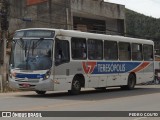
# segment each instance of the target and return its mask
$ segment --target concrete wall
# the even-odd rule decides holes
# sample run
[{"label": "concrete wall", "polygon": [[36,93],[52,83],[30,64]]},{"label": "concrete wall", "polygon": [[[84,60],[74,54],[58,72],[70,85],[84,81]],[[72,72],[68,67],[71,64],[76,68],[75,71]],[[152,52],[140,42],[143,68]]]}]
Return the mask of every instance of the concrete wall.
[{"label": "concrete wall", "polygon": [[19,19],[22,18],[24,16],[25,12],[25,5],[24,0],[11,0],[9,1],[10,3],[10,9],[9,24],[9,31],[14,31],[21,28],[25,28],[25,24],[26,26],[25,22],[24,22],[21,20]]},{"label": "concrete wall", "polygon": [[[28,6],[26,3],[26,0],[10,0],[10,5],[11,3],[10,9],[11,13],[10,14],[10,28],[9,26],[10,31],[14,31],[18,29],[34,27],[45,27],[54,28],[69,29],[73,29],[73,16],[88,18],[90,19],[103,20],[106,22],[106,33],[109,34],[116,34],[120,31],[121,32],[125,31],[125,29],[118,29],[122,26],[125,28],[124,26],[125,14],[125,7],[122,5],[114,4],[105,2],[102,0],[48,0],[48,2],[44,2],[40,4]],[[33,20],[31,21],[22,21],[22,18],[30,18]],[[119,20],[123,20],[120,23]]]},{"label": "concrete wall", "polygon": [[125,7],[124,5],[120,5],[111,3],[105,2],[102,0],[71,0],[71,7],[72,19],[73,17],[73,16],[85,18],[97,19],[101,20],[105,20],[106,24],[106,33],[109,34],[118,34],[123,35],[123,34],[125,30]]},{"label": "concrete wall", "polygon": [[[10,7],[11,12],[10,17],[10,31],[14,31],[18,29],[27,28],[37,27],[56,28],[67,29],[69,22],[70,18],[65,16],[69,16],[70,14],[70,7],[69,0],[48,0],[48,2],[44,2],[40,4],[28,6],[26,3],[26,0],[13,0],[11,1],[10,2],[11,6]],[[22,18],[30,18],[33,20],[31,21],[23,21]]]},{"label": "concrete wall", "polygon": [[125,7],[122,5],[115,4],[102,1],[103,0],[71,0],[71,4],[73,15],[77,14],[80,15],[84,16],[86,15],[91,18],[100,19],[110,18],[117,19],[124,19],[125,17]]}]

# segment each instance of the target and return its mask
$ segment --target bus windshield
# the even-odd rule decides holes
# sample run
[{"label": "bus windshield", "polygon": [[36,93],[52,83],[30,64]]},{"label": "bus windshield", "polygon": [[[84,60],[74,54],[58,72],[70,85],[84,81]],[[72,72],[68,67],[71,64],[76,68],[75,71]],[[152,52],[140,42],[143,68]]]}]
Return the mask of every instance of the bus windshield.
[{"label": "bus windshield", "polygon": [[51,68],[52,66],[52,55],[53,43],[53,39],[25,39],[19,38],[21,39],[17,39],[13,40],[12,48],[11,61],[11,66],[13,69],[26,70],[46,70]]}]

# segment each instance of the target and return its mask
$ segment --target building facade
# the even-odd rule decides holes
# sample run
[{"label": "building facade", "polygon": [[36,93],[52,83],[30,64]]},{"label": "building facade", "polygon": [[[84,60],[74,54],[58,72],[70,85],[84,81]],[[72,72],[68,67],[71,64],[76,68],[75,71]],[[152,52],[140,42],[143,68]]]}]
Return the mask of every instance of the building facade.
[{"label": "building facade", "polygon": [[39,27],[37,28],[43,27],[47,28],[70,29],[79,30],[83,31],[96,33],[111,34],[115,34],[124,35],[125,31],[125,6],[122,5],[105,2],[104,0],[11,0],[10,3],[10,14],[9,21],[10,19],[9,29],[10,31],[14,31],[18,29],[26,28]]}]

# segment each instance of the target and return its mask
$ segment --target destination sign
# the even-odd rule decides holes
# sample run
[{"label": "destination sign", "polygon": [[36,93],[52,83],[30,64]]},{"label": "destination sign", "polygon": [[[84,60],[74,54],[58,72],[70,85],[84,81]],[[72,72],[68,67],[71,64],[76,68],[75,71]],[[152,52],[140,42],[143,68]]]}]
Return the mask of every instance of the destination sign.
[{"label": "destination sign", "polygon": [[48,30],[25,30],[21,31],[17,31],[14,36],[14,38],[30,37],[43,38],[53,38],[54,36],[54,31]]}]

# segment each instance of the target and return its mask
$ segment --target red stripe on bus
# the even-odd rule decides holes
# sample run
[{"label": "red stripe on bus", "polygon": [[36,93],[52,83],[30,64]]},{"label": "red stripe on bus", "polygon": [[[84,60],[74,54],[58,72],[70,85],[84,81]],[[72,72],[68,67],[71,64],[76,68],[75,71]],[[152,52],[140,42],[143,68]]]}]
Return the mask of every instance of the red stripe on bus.
[{"label": "red stripe on bus", "polygon": [[132,72],[138,72],[145,68],[149,65],[149,62],[143,62],[140,66],[133,70]]}]

